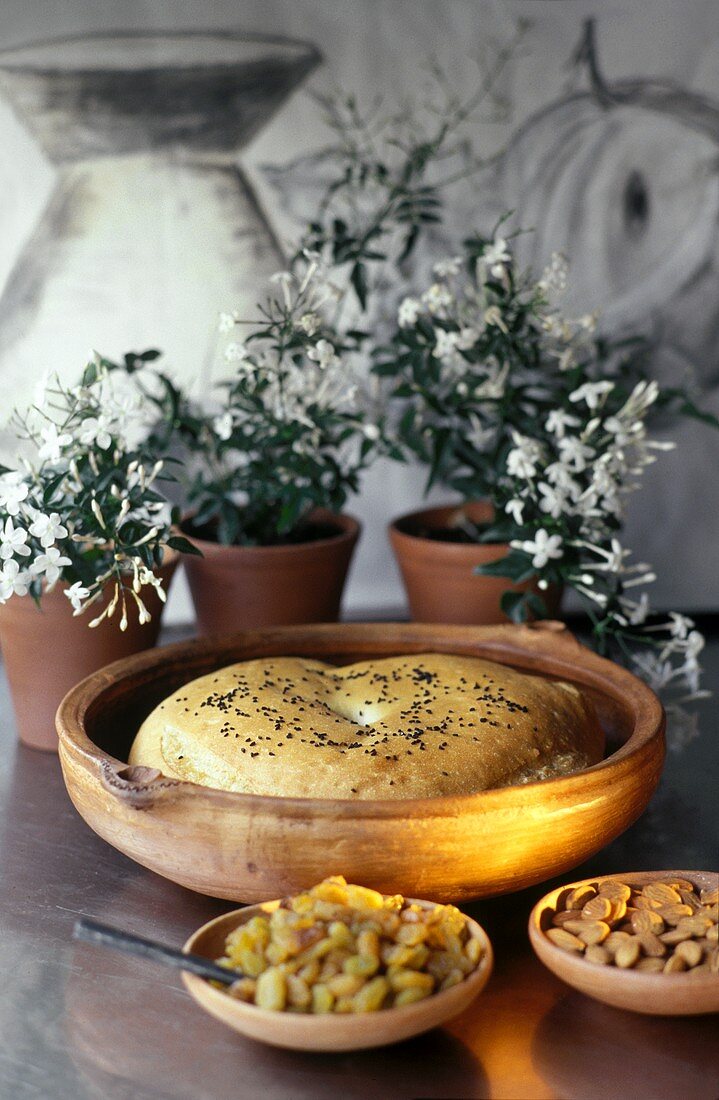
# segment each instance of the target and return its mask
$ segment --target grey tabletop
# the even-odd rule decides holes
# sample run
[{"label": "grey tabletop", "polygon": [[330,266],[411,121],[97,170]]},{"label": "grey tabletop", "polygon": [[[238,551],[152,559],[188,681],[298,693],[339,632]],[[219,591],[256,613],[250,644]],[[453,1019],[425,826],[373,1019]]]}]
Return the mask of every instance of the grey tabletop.
[{"label": "grey tabletop", "polygon": [[[719,1030],[716,1016],[680,1019],[641,1017],[600,1005],[568,989],[535,960],[527,945],[525,928],[529,908],[548,886],[466,907],[485,924],[495,943],[498,964],[485,994],[456,1021],[419,1039],[374,1052],[320,1056],[276,1050],[242,1039],[202,1013],[187,996],[174,971],[71,941],[75,918],[84,914],[179,946],[196,926],[233,906],[191,893],[136,865],[97,837],[76,814],[65,793],[57,758],[17,746],[5,680],[0,678],[0,1100],[22,1098],[127,1100],[174,1097],[202,1100],[237,1098],[393,1097],[602,1098],[619,1095],[645,1100],[719,1096]],[[670,752],[660,787],[647,812],[632,828],[573,875],[644,869],[718,869],[719,860],[719,726],[714,699],[699,704],[699,736],[680,752]],[[719,692],[719,631],[713,631],[705,656],[708,685]]]}]

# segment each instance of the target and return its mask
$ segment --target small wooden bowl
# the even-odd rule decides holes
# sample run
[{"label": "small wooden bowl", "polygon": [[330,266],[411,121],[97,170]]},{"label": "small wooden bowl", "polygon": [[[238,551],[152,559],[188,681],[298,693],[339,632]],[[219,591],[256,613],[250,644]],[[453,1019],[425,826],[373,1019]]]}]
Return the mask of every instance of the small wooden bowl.
[{"label": "small wooden bowl", "polygon": [[[310,1015],[265,1010],[238,1000],[197,976],[183,972],[182,979],[191,996],[208,1012],[235,1030],[251,1038],[279,1047],[316,1052],[340,1052],[388,1045],[409,1038],[438,1026],[462,1012],[476,997],[487,983],[493,966],[493,950],[487,934],[475,921],[467,918],[469,935],[482,943],[482,955],[478,966],[459,984],[411,1005],[355,1015],[336,1014]],[[229,912],[205,924],[188,939],[182,950],[214,960],[223,955],[226,935],[258,914],[270,912],[279,906],[278,900]],[[407,897],[407,902],[431,909],[434,903]]]},{"label": "small wooden bowl", "polygon": [[[281,627],[169,646],[117,662],[83,681],[67,695],[57,714],[60,759],[68,792],[79,813],[100,836],[135,860],[178,883],[214,897],[250,902],[296,893],[335,873],[387,893],[417,894],[438,901],[463,900],[518,890],[573,868],[615,838],[642,813],[658,782],[664,758],[664,713],[656,696],[635,676],[583,647],[560,623],[542,622],[525,626],[442,626],[422,624],[342,624]],[[484,657],[528,672],[575,681],[593,700],[607,737],[607,759],[592,767],[565,777],[460,796],[395,800],[299,799],[222,791],[168,778],[155,769],[127,766],[127,754],[142,720],[164,698],[194,678],[237,661],[272,655],[309,656],[338,664],[386,656],[434,651]]]},{"label": "small wooden bowl", "polygon": [[[543,930],[546,914],[555,911],[558,897],[568,886],[562,886],[543,897],[534,907],[529,917],[529,935],[534,951],[543,963],[561,979],[586,995],[615,1007],[650,1015],[694,1015],[719,1012],[719,975],[699,975],[692,977],[690,972],[668,975],[594,964],[558,947],[547,938]],[[654,881],[681,877],[701,888],[715,887],[719,882],[719,874],[708,871],[666,871],[642,872],[598,876],[567,885],[572,887],[610,879],[620,881],[632,886],[642,886]]]}]

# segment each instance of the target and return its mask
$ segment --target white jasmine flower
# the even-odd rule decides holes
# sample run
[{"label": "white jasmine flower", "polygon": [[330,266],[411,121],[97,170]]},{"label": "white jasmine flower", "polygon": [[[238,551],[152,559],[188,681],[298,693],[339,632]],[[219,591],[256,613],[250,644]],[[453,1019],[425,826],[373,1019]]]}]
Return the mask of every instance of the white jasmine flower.
[{"label": "white jasmine flower", "polygon": [[511,255],[508,249],[506,240],[501,237],[497,237],[492,244],[485,247],[482,255],[482,259],[486,266],[495,277],[501,277],[504,272],[504,264],[511,260]]},{"label": "white jasmine flower", "polygon": [[659,386],[655,380],[649,381],[640,381],[635,387],[627,400],[617,413],[617,418],[627,426],[631,422],[642,419],[650,407],[657,399],[659,395]]},{"label": "white jasmine flower", "polygon": [[507,471],[510,476],[528,479],[535,475],[538,463],[542,460],[542,446],[536,441],[513,430],[512,435],[515,446],[508,454],[506,462]]},{"label": "white jasmine flower", "polygon": [[0,559],[6,560],[15,556],[29,556],[32,552],[30,547],[26,545],[28,533],[23,527],[14,527],[13,520],[10,516],[6,521],[4,527],[0,523]]},{"label": "white jasmine flower", "polygon": [[457,332],[437,328],[435,331],[436,342],[433,351],[434,356],[442,360],[452,359],[455,355],[458,336]]},{"label": "white jasmine flower", "polygon": [[61,518],[58,513],[54,512],[50,514],[37,513],[29,529],[30,534],[39,539],[42,547],[46,548],[50,546],[58,539],[67,538],[68,530],[61,522]]},{"label": "white jasmine flower", "polygon": [[443,316],[447,307],[453,302],[453,296],[447,287],[440,283],[434,283],[430,287],[422,296],[422,301],[427,307],[429,312],[438,316]]},{"label": "white jasmine flower", "polygon": [[480,334],[479,330],[474,327],[464,327],[456,335],[456,346],[458,350],[464,351],[471,350],[474,346]]},{"label": "white jasmine flower", "polygon": [[240,362],[246,359],[249,353],[245,345],[239,342],[228,343],[224,351],[224,357],[227,362]]},{"label": "white jasmine flower", "polygon": [[214,418],[212,422],[213,431],[221,440],[226,441],[231,437],[233,428],[233,420],[231,412],[227,411],[222,414]]},{"label": "white jasmine flower", "polygon": [[587,460],[593,456],[595,450],[590,446],[582,442],[581,438],[574,436],[565,436],[557,441],[562,463],[575,472],[581,472],[586,468]]},{"label": "white jasmine flower", "polygon": [[681,614],[674,612],[669,612],[669,618],[670,622],[668,628],[672,636],[675,638],[683,640],[687,638],[690,632],[695,627],[693,620]]},{"label": "white jasmine flower", "polygon": [[568,467],[563,462],[557,461],[546,466],[544,473],[547,482],[556,486],[567,495],[574,499],[578,488],[577,483],[572,476]]},{"label": "white jasmine flower", "polygon": [[84,419],[81,424],[78,434],[78,439],[81,444],[88,446],[95,444],[102,449],[106,450],[111,446],[112,438],[108,430],[109,424],[105,416],[98,417],[89,417]]},{"label": "white jasmine flower", "polygon": [[630,625],[644,625],[650,610],[649,599],[648,594],[643,592],[638,602],[630,600],[624,596],[620,597],[620,605],[628,618]]},{"label": "white jasmine flower", "polygon": [[299,328],[311,337],[318,331],[321,322],[319,316],[313,312],[307,312],[300,317],[299,322]]},{"label": "white jasmine flower", "polygon": [[433,269],[434,274],[441,278],[446,278],[455,275],[460,271],[463,261],[461,256],[454,257],[441,260],[434,264]]},{"label": "white jasmine flower", "polygon": [[31,572],[36,575],[44,574],[47,584],[50,586],[54,585],[60,576],[62,567],[71,564],[71,560],[67,557],[62,555],[60,550],[56,547],[51,546],[47,548],[46,552],[37,556],[31,564]]},{"label": "white jasmine flower", "polygon": [[656,573],[649,571],[640,575],[623,581],[624,588],[646,585],[652,583],[656,580]]},{"label": "white jasmine flower", "polygon": [[509,372],[509,363],[506,363],[500,368],[495,364],[491,366],[489,374],[485,381],[477,385],[474,390],[475,397],[490,400],[500,400],[504,397],[506,382]]},{"label": "white jasmine flower", "polygon": [[476,413],[471,413],[469,418],[470,420],[470,429],[466,435],[466,441],[476,452],[482,452],[494,441],[496,434],[496,428],[493,426],[485,427],[479,417]]},{"label": "white jasmine flower", "polygon": [[21,479],[21,475],[16,472],[10,472],[0,476],[0,507],[11,517],[17,516],[20,511],[20,505],[29,495],[29,486]]},{"label": "white jasmine flower", "polygon": [[705,640],[703,635],[697,630],[692,630],[686,638],[684,649],[688,659],[694,660],[703,649],[705,645]]},{"label": "white jasmine flower", "polygon": [[325,339],[321,339],[311,348],[306,352],[309,359],[316,361],[321,369],[339,366],[341,362],[340,357],[336,355],[334,347],[330,342]]},{"label": "white jasmine flower", "polygon": [[610,544],[611,549],[607,550],[601,546],[595,545],[591,546],[592,551],[603,559],[601,562],[589,564],[586,568],[592,570],[618,573],[622,572],[624,559],[628,556],[629,551],[623,549],[620,543],[616,538],[612,538]]},{"label": "white jasmine flower", "polygon": [[566,258],[562,253],[554,252],[551,255],[550,262],[544,270],[538,284],[541,289],[548,293],[560,293],[565,290],[568,282],[568,263]]},{"label": "white jasmine flower", "polygon": [[5,603],[13,595],[23,596],[27,594],[31,577],[26,571],[21,571],[18,563],[14,558],[4,562],[0,575],[0,603]]},{"label": "white jasmine flower", "polygon": [[38,450],[38,459],[42,462],[47,460],[52,463],[57,463],[60,459],[62,449],[72,443],[73,435],[66,433],[58,433],[57,427],[54,423],[50,423],[41,429],[41,437],[43,441]]},{"label": "white jasmine flower", "polygon": [[514,498],[505,504],[505,512],[511,515],[517,525],[521,526],[523,519],[523,511],[525,506],[525,502],[518,498]]},{"label": "white jasmine flower", "polygon": [[[141,562],[139,562],[138,569],[138,578],[140,586],[149,586],[153,587],[161,602],[165,603],[167,599],[166,593],[163,587],[161,578]],[[148,612],[148,617],[146,621],[151,620]]]},{"label": "white jasmine flower", "polygon": [[622,417],[617,415],[606,418],[603,422],[603,427],[606,432],[615,437],[615,445],[619,447],[627,446],[627,444],[640,441],[645,431],[643,423],[639,420],[627,423]]},{"label": "white jasmine flower", "polygon": [[221,334],[228,334],[234,329],[236,322],[236,314],[225,312],[220,312],[218,322],[218,332]]},{"label": "white jasmine flower", "polygon": [[293,274],[289,271],[279,271],[270,276],[270,283],[281,287],[282,292],[285,305],[288,310],[292,308],[292,302],[290,290],[295,281]]},{"label": "white jasmine flower", "polygon": [[606,380],[604,381],[584,383],[569,395],[569,400],[574,403],[584,401],[590,410],[598,409],[603,402],[603,397],[614,389],[614,383],[610,381]]},{"label": "white jasmine flower", "polygon": [[422,310],[422,304],[418,299],[410,297],[405,297],[400,304],[398,310],[398,323],[401,328],[410,327],[415,324]]},{"label": "white jasmine flower", "polygon": [[662,660],[656,652],[641,652],[633,655],[633,662],[642,677],[654,691],[658,692],[669,685],[675,676],[675,672],[670,661]]},{"label": "white jasmine flower", "polygon": [[362,432],[365,437],[366,438],[371,441],[377,441],[381,435],[379,427],[375,424],[371,423],[366,423],[362,425]]},{"label": "white jasmine flower", "polygon": [[78,580],[65,590],[65,596],[70,600],[74,613],[79,613],[82,608],[82,604],[90,595],[90,590],[82,585]]},{"label": "white jasmine flower", "polygon": [[500,308],[496,305],[492,305],[485,310],[483,314],[483,320],[486,325],[498,327],[503,333],[507,333],[508,329],[502,317]]},{"label": "white jasmine flower", "polygon": [[51,368],[47,368],[38,380],[33,391],[33,404],[38,407],[42,408],[45,404],[47,396],[47,391],[51,381],[54,377],[54,373]]},{"label": "white jasmine flower", "polygon": [[562,491],[544,482],[539,482],[537,488],[541,496],[539,503],[540,509],[551,516],[552,518],[557,519],[565,512],[567,501],[566,494]]},{"label": "white jasmine flower", "polygon": [[539,569],[544,568],[550,560],[562,558],[563,554],[561,536],[556,534],[550,535],[545,529],[540,528],[532,540],[514,540],[509,544],[514,548],[519,549],[532,556],[532,564],[534,568]]},{"label": "white jasmine flower", "polygon": [[564,409],[558,408],[550,411],[545,422],[545,429],[560,438],[564,437],[567,428],[578,427],[581,423],[580,419],[566,412]]},{"label": "white jasmine flower", "polygon": [[567,320],[557,315],[551,314],[545,316],[542,321],[542,328],[554,339],[565,344],[569,344],[574,338],[574,333],[571,325]]},{"label": "white jasmine flower", "polygon": [[577,320],[577,325],[588,332],[594,333],[596,329],[598,317],[598,313],[595,310],[594,312],[584,315]]}]

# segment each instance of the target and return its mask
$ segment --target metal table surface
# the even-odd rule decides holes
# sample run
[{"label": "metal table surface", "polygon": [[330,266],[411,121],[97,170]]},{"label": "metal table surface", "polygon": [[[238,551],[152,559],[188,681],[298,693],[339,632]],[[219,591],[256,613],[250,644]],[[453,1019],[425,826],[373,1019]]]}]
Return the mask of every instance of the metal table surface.
[{"label": "metal table surface", "polygon": [[[551,884],[466,907],[484,923],[496,946],[496,970],[484,994],[449,1026],[391,1048],[351,1054],[311,1055],[276,1050],[239,1037],[203,1013],[187,996],[176,974],[148,963],[73,943],[70,930],[80,914],[179,945],[196,926],[233,906],[191,893],[138,866],[99,839],[76,814],[65,793],[57,759],[16,745],[6,684],[0,678],[0,1099],[105,1100],[263,1098],[267,1100],[386,1097],[529,1098],[675,1100],[719,1097],[719,1017],[653,1018],[612,1009],[577,994],[542,967],[529,950],[525,925],[530,906]],[[627,832],[570,877],[640,869],[716,869],[719,865],[719,721],[713,699],[700,704],[700,736],[679,754],[670,754],[660,788],[644,816]],[[719,628],[714,624],[705,655],[707,685],[719,693]]]}]

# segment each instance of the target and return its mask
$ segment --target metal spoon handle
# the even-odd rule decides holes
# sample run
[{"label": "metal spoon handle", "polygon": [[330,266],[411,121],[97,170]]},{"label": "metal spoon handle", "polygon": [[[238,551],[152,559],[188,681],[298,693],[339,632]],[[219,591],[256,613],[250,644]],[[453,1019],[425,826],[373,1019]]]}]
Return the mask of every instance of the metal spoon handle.
[{"label": "metal spoon handle", "polygon": [[122,930],[88,919],[83,918],[76,922],[73,931],[73,938],[98,946],[108,947],[157,962],[178,969],[190,972],[206,979],[219,981],[227,985],[232,984],[239,976],[236,972],[224,968],[196,954],[186,954],[172,947],[128,933]]}]

